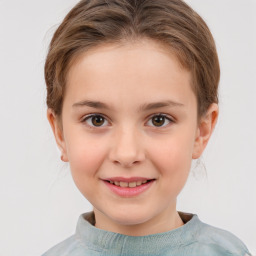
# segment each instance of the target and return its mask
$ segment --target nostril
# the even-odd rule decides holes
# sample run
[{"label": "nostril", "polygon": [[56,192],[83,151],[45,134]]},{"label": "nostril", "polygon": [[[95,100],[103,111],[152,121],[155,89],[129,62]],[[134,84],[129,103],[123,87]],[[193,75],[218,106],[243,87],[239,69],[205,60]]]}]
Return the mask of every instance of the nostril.
[{"label": "nostril", "polygon": [[139,164],[139,161],[122,161],[114,160],[114,164],[123,166],[124,167],[131,167],[136,164]]}]

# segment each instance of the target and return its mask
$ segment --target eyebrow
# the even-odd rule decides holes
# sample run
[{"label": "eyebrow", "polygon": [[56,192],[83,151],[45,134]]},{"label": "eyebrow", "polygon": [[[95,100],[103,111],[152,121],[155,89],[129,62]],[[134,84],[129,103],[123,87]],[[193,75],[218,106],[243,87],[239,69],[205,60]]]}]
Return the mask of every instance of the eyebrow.
[{"label": "eyebrow", "polygon": [[[142,105],[138,108],[138,111],[146,111],[159,108],[166,107],[180,107],[184,106],[184,104],[176,102],[169,100],[165,100],[167,101],[156,102],[150,103],[146,103]],[[72,106],[75,107],[83,107],[85,106],[98,109],[105,109],[109,110],[112,108],[103,102],[97,101],[84,100],[73,104]]]},{"label": "eyebrow", "polygon": [[96,101],[84,100],[73,104],[72,106],[75,107],[83,107],[85,106],[98,109],[110,109],[110,107],[106,104],[102,102]]},{"label": "eyebrow", "polygon": [[146,103],[140,106],[138,110],[141,111],[146,111],[159,108],[166,107],[179,107],[184,106],[184,104],[176,102],[169,100],[165,100],[167,101],[156,102],[150,103]]}]

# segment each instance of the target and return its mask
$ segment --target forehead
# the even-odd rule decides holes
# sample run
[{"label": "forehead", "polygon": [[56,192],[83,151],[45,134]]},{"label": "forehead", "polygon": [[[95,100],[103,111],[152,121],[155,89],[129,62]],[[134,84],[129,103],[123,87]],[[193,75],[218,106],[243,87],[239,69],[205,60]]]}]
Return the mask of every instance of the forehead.
[{"label": "forehead", "polygon": [[[173,66],[185,71],[184,68],[173,50],[165,45],[157,42],[153,40],[144,38],[145,39],[136,39],[128,41],[123,41],[119,43],[106,43],[95,46],[86,51],[81,53],[73,58],[70,63],[67,76],[67,80],[69,83],[70,77],[74,70],[77,70],[78,66],[87,65],[87,70],[91,68],[100,73],[104,71],[108,72],[111,67],[116,64],[122,69],[122,71],[126,70],[127,72],[131,71],[135,64],[137,69],[141,66],[145,71],[150,69],[151,73],[153,70],[157,72],[159,70],[168,62],[165,68],[169,68],[171,58]],[[158,65],[161,61],[162,66]]]},{"label": "forehead", "polygon": [[166,95],[173,97],[180,101],[187,101],[193,94],[190,83],[191,79],[191,75],[189,71],[183,68],[174,53],[164,46],[149,40],[144,40],[122,44],[114,44],[98,46],[78,56],[72,64],[67,75],[66,96],[74,100],[78,100],[82,97],[92,97],[97,100],[102,100],[102,96],[106,100],[113,100],[118,96],[122,102],[131,101],[131,95],[133,100],[145,100],[150,97],[160,101]]}]

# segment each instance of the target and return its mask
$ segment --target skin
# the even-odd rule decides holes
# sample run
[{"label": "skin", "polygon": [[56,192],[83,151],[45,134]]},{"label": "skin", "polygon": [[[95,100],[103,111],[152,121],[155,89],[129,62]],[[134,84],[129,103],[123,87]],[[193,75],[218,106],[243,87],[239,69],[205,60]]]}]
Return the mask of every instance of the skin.
[{"label": "skin", "polygon": [[[69,162],[73,178],[77,187],[81,192],[93,205],[96,219],[96,227],[106,230],[123,234],[137,236],[146,235],[168,231],[184,225],[176,209],[176,199],[186,182],[190,169],[192,160],[200,157],[213,131],[218,115],[218,108],[217,104],[212,104],[205,115],[199,118],[197,114],[197,103],[195,95],[191,88],[191,73],[181,66],[174,54],[159,44],[149,40],[142,40],[135,43],[128,43],[120,45],[106,45],[95,48],[79,56],[72,65],[67,75],[67,85],[64,99],[61,119],[55,115],[52,110],[48,109],[47,115],[58,145],[62,153],[63,161]],[[134,197],[121,197],[112,192],[106,185],[103,180],[112,177],[139,177],[155,179],[147,191]],[[96,113],[104,117],[102,125],[97,127],[91,118],[86,118],[90,114]],[[160,126],[155,125],[152,118],[160,113],[166,115]],[[148,104],[167,101],[172,103],[166,106],[153,106],[147,110],[142,107]],[[101,102],[109,107],[87,106],[85,101]]]}]

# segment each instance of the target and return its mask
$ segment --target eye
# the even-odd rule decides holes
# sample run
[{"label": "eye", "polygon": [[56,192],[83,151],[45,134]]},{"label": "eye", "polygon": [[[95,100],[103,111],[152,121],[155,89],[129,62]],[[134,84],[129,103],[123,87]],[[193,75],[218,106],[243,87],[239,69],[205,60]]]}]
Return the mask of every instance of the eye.
[{"label": "eye", "polygon": [[103,127],[107,125],[108,123],[108,122],[105,117],[101,116],[103,115],[95,114],[91,114],[93,115],[89,115],[85,117],[82,121],[84,124],[84,122],[88,125],[94,127]]},{"label": "eye", "polygon": [[164,127],[168,125],[170,123],[174,121],[170,118],[163,114],[158,114],[153,116],[152,116],[148,122],[147,124],[151,126],[160,127]]}]

